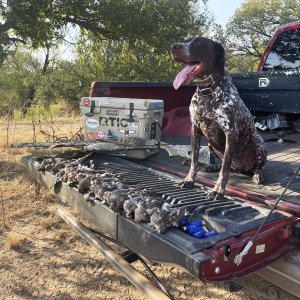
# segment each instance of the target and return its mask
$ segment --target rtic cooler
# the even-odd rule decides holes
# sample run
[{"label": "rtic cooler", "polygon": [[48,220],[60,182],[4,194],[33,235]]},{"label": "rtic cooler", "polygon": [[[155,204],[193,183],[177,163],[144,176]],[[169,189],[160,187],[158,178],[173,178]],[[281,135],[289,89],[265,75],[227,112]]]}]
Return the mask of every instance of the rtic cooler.
[{"label": "rtic cooler", "polygon": [[[128,98],[104,97],[82,97],[80,105],[81,111],[84,116],[84,131],[85,139],[88,140],[104,139],[126,137],[137,137],[146,140],[153,139],[160,140],[161,134],[161,130],[164,108],[164,104],[163,100]],[[129,157],[137,156],[134,158],[142,159],[151,155],[144,150],[137,150],[135,154],[130,149],[130,153],[126,153]]]}]

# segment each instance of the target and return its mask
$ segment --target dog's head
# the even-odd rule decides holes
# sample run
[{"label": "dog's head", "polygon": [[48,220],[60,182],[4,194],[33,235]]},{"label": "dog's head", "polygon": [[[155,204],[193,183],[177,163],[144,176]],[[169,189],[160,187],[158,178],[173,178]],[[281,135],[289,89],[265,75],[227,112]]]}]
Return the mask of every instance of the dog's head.
[{"label": "dog's head", "polygon": [[177,76],[174,82],[175,89],[177,89],[184,83],[193,81],[195,78],[208,76],[212,74],[218,74],[223,75],[224,71],[225,53],[223,47],[218,43],[212,40],[198,36],[199,37],[193,37],[182,43],[175,43],[171,45],[171,55],[174,61],[186,64],[186,66]]}]

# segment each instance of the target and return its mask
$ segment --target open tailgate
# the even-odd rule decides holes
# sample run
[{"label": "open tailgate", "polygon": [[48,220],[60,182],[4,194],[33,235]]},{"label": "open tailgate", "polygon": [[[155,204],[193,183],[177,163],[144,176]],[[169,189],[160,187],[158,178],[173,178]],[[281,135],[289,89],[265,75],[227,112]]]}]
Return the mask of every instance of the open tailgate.
[{"label": "open tailgate", "polygon": [[138,184],[146,189],[153,188],[159,196],[175,205],[183,207],[191,214],[195,212],[214,228],[218,231],[217,235],[203,239],[195,238],[174,227],[161,234],[157,232],[146,223],[139,223],[127,218],[125,214],[112,211],[107,205],[96,199],[88,203],[76,189],[63,183],[55,184],[55,176],[47,172],[38,171],[38,161],[31,156],[23,157],[23,163],[33,178],[52,190],[61,200],[91,221],[103,231],[120,241],[130,249],[151,261],[178,266],[183,268],[192,275],[205,281],[223,281],[242,276],[266,266],[275,261],[296,247],[300,241],[296,237],[295,226],[297,218],[288,213],[275,211],[254,242],[252,247],[239,264],[235,262],[235,258],[245,247],[267,215],[270,209],[256,204],[250,204],[236,198],[226,198],[222,200],[206,200],[206,191],[199,187],[191,190],[177,187],[176,182],[180,178],[121,158],[102,155],[94,155],[88,159],[93,161],[98,170],[106,170],[117,171],[125,177],[130,179],[133,185]]}]

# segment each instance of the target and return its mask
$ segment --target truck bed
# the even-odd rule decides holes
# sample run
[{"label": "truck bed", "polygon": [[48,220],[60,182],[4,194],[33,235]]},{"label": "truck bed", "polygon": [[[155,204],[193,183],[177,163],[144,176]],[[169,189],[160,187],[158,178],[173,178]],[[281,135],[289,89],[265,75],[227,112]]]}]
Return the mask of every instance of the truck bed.
[{"label": "truck bed", "polygon": [[[266,143],[268,154],[267,162],[263,170],[265,181],[263,185],[258,186],[252,183],[251,176],[249,175],[241,174],[232,170],[230,173],[230,177],[228,186],[235,190],[241,189],[248,191],[249,195],[250,193],[261,195],[261,199],[275,199],[279,197],[291,177],[300,164],[300,134],[296,134],[286,135],[284,144],[277,142],[278,138],[276,133],[271,134],[264,134],[263,136]],[[182,165],[183,158],[179,157],[170,157],[166,151],[162,150],[157,154],[149,158],[149,160],[160,165],[163,161],[163,164],[171,168],[186,172],[189,170],[189,165]],[[295,209],[299,214],[299,209],[295,205],[300,205],[300,175],[299,173],[282,198],[287,204],[287,206]],[[202,172],[200,164],[199,168],[198,177],[203,184],[208,183],[208,185],[212,186],[213,182],[207,182],[206,179],[217,180],[218,176],[218,172],[212,173]],[[173,144],[189,144],[190,142],[189,138],[167,138],[167,142]]]},{"label": "truck bed", "polygon": [[[212,281],[222,281],[245,275],[271,263],[296,247],[299,241],[292,236],[292,228],[297,220],[293,215],[282,212],[274,212],[257,238],[252,250],[245,256],[241,265],[237,265],[234,261],[234,257],[243,249],[249,240],[254,234],[268,213],[268,209],[259,204],[243,202],[241,195],[224,199],[222,203],[217,202],[207,203],[205,191],[198,187],[192,190],[176,187],[175,183],[186,174],[189,167],[182,165],[182,158],[174,157],[170,158],[162,149],[159,153],[142,162],[134,162],[121,158],[102,155],[95,155],[87,160],[93,159],[97,169],[117,171],[120,176],[147,189],[154,189],[158,195],[166,200],[170,199],[178,206],[185,206],[191,215],[195,209],[204,214],[207,222],[219,231],[219,235],[205,239],[198,239],[188,235],[177,228],[171,228],[161,235],[145,222],[138,223],[121,213],[112,211],[109,206],[96,199],[91,202],[86,201],[83,195],[79,193],[75,187],[71,187],[63,183],[54,186],[55,176],[47,172],[38,171],[37,160],[31,156],[23,158],[23,163],[35,179],[50,189],[64,202],[86,217],[103,231],[120,241],[130,249],[152,261],[180,266],[192,275],[203,280]],[[272,201],[270,188],[276,181],[276,175],[272,180],[268,177],[265,185],[259,189],[254,188],[249,177],[232,173],[231,183],[236,182],[243,188],[247,186],[248,190],[243,190],[244,194],[264,201],[264,197]],[[284,146],[288,154],[291,148],[288,144],[279,145],[268,141],[268,147],[274,148],[269,163],[265,171],[272,167],[272,162],[276,162],[276,148],[282,151]],[[296,207],[295,202],[300,200],[292,193],[299,192],[299,187],[295,184],[286,198],[290,204]],[[202,179],[208,186],[212,185],[217,174],[211,174],[207,177],[201,176],[206,174],[199,172],[198,178]],[[284,176],[290,176],[292,172],[289,166],[285,171]],[[299,152],[299,142],[292,144],[294,150]],[[224,260],[224,254],[230,248],[230,255]],[[287,206],[287,211],[294,212],[292,207]],[[263,195],[261,191],[268,191],[269,195]],[[297,157],[290,161],[292,165]],[[238,191],[238,184],[233,191]],[[172,140],[177,144],[176,139]]]}]

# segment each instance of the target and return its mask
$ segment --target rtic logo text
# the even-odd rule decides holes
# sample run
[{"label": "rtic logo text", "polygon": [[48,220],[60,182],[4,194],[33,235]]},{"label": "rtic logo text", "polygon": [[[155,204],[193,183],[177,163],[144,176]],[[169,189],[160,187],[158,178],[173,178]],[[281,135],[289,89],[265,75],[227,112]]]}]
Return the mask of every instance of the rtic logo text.
[{"label": "rtic logo text", "polygon": [[117,117],[100,117],[99,120],[100,126],[121,127],[126,128],[128,126],[128,122],[127,119],[123,118],[121,119]]}]

